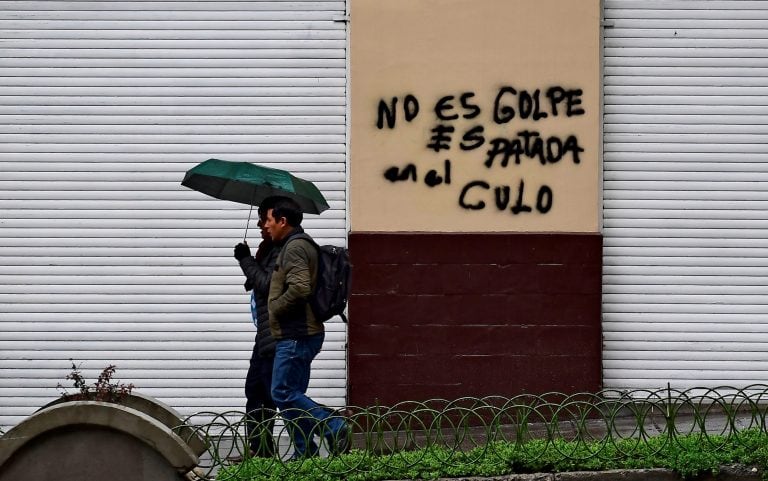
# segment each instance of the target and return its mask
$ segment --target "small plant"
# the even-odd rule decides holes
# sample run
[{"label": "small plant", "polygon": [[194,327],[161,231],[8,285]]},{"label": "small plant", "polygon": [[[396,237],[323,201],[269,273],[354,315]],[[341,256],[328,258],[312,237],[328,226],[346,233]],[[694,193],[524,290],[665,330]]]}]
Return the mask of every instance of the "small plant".
[{"label": "small plant", "polygon": [[72,360],[72,370],[66,377],[67,380],[71,380],[78,392],[71,394],[67,392],[65,387],[60,384],[56,387],[60,390],[62,397],[68,401],[77,400],[86,400],[119,403],[130,394],[135,385],[129,384],[118,383],[112,379],[116,370],[116,365],[110,365],[104,368],[93,385],[88,384],[79,367]]}]

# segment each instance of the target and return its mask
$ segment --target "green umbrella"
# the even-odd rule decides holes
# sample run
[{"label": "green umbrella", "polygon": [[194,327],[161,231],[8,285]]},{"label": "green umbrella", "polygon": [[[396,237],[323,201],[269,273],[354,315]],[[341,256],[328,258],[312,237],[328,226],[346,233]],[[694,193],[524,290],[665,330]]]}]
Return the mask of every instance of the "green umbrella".
[{"label": "green umbrella", "polygon": [[181,184],[185,186],[216,198],[240,203],[252,206],[260,204],[265,198],[273,196],[284,196],[294,199],[299,205],[304,213],[318,214],[330,207],[322,194],[313,183],[297,177],[284,170],[271,168],[246,162],[234,162],[210,158],[187,171]]}]

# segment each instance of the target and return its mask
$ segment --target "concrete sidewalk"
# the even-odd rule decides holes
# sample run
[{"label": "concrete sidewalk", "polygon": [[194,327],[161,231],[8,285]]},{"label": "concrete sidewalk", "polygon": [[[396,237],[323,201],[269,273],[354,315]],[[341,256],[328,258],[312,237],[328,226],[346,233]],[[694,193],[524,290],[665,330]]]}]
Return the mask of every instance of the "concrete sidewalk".
[{"label": "concrete sidewalk", "polygon": [[[683,481],[681,477],[673,471],[665,469],[638,469],[634,470],[615,470],[588,472],[538,473],[528,474],[515,474],[493,477],[475,477],[441,478],[435,481]],[[696,481],[761,481],[762,473],[756,468],[734,465],[722,466],[717,476],[708,473],[695,477]],[[388,480],[392,481],[408,481],[406,480]]]}]

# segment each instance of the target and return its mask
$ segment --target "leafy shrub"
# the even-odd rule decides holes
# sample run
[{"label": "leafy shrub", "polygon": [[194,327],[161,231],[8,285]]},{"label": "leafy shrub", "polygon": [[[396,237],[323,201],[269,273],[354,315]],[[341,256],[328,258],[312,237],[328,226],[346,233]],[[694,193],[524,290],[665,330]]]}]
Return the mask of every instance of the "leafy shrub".
[{"label": "leafy shrub", "polygon": [[673,437],[663,436],[647,438],[640,442],[636,439],[624,439],[611,442],[599,441],[592,442],[536,439],[523,443],[496,442],[464,452],[438,447],[392,453],[387,455],[375,455],[358,450],[338,457],[320,458],[291,462],[281,462],[275,459],[252,458],[239,465],[225,467],[218,473],[217,481],[255,481],[279,479],[283,481],[376,481],[398,479],[433,480],[439,478],[480,476],[500,476],[516,473],[582,471],[597,471],[615,469],[664,468],[673,470],[686,480],[708,472],[716,475],[722,465],[735,464],[758,467],[764,473],[768,473],[768,434],[758,429],[749,429],[727,437],[701,434]]}]

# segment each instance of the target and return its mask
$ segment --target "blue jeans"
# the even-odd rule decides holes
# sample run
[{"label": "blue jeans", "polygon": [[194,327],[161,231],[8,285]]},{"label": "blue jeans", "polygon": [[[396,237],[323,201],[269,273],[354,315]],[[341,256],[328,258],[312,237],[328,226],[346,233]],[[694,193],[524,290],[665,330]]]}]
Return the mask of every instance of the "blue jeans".
[{"label": "blue jeans", "polygon": [[298,339],[286,339],[277,341],[273,369],[271,390],[273,399],[286,423],[293,442],[296,455],[300,456],[317,454],[318,448],[313,439],[314,435],[332,437],[345,425],[340,417],[332,417],[326,424],[322,422],[331,416],[332,411],[318,404],[306,395],[310,376],[311,362],[322,348],[324,333],[315,335]]}]

